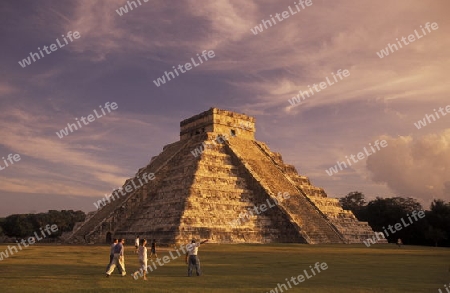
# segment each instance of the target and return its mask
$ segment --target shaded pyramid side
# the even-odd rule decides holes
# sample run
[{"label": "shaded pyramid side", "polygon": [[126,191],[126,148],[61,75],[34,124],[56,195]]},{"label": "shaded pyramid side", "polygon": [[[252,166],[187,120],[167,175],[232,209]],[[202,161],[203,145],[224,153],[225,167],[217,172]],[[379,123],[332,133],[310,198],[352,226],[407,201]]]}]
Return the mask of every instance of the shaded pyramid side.
[{"label": "shaded pyramid side", "polygon": [[293,224],[296,225],[298,231],[310,244],[323,243],[345,243],[345,239],[341,233],[334,227],[326,217],[297,187],[290,177],[275,163],[274,159],[266,153],[256,141],[233,137],[228,142],[228,146],[237,159],[245,168],[250,176],[254,178],[255,184],[259,185],[271,198],[275,198],[279,191],[287,192],[291,195],[289,199],[280,203],[279,208],[283,210]]},{"label": "shaded pyramid side", "polygon": [[373,237],[374,232],[367,222],[359,221],[352,212],[348,210],[344,210],[340,204],[338,199],[332,198],[328,198],[324,189],[312,185],[308,177],[299,175],[294,166],[286,164],[283,162],[281,154],[275,152],[271,152],[267,145],[261,142],[256,141],[256,143],[263,152],[270,157],[276,166],[285,173],[296,186],[326,217],[329,221],[339,232],[345,239],[345,243],[360,243],[370,237]]}]

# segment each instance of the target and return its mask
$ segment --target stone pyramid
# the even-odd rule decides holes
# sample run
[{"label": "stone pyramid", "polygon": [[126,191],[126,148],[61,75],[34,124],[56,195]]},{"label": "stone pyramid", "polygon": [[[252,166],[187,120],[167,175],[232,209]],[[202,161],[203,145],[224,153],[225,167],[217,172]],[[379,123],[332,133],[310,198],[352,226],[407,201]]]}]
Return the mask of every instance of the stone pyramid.
[{"label": "stone pyramid", "polygon": [[[307,177],[299,175],[294,166],[284,163],[280,154],[271,151],[265,143],[255,140],[255,118],[243,114],[212,108],[180,123],[180,140],[165,146],[159,155],[151,159],[150,163],[125,182],[124,186],[133,184],[136,188],[108,201],[82,223],[78,223],[66,240],[72,243],[100,243],[109,242],[111,238],[134,239],[136,235],[166,244],[186,243],[193,238],[207,238],[214,243],[252,243],[291,242],[315,244],[324,243],[359,243],[375,234],[366,222],[359,222],[351,211],[343,210],[337,199],[328,198],[324,190],[312,185]],[[144,173],[154,173],[154,179],[146,183],[141,180]]]}]

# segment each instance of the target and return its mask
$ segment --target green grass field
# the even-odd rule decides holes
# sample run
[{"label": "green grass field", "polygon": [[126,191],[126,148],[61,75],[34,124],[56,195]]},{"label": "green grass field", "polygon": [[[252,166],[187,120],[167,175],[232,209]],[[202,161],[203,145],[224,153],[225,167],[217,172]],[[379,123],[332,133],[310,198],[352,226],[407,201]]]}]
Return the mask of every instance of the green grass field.
[{"label": "green grass field", "polygon": [[[316,262],[327,262],[328,269],[297,285],[291,284],[290,292],[381,292],[385,293],[402,292],[438,292],[439,287],[445,292],[444,285],[450,283],[450,249],[407,246],[399,248],[391,244],[377,245],[367,248],[363,245],[308,245],[286,244],[262,245],[227,245],[205,244],[198,250],[204,275],[187,278],[187,267],[182,256],[152,272],[148,281],[134,279],[129,275],[138,268],[137,256],[133,253],[134,247],[126,246],[126,267],[128,275],[124,278],[115,272],[110,278],[106,278],[104,273],[109,257],[109,246],[59,246],[33,245],[0,262],[0,292],[111,292],[118,290],[125,292],[268,292],[279,284],[286,283],[285,279],[297,276]],[[158,256],[168,255],[169,249],[160,248]],[[4,251],[8,245],[0,245],[0,251]]]}]

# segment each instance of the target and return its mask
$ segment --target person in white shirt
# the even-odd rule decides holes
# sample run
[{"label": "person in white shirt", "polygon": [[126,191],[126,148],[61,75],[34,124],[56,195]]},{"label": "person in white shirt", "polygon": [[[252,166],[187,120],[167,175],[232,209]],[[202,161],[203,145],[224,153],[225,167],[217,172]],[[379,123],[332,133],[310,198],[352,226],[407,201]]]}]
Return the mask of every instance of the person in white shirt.
[{"label": "person in white shirt", "polygon": [[195,239],[192,239],[191,244],[186,245],[187,251],[185,260],[188,265],[188,277],[192,276],[192,273],[194,266],[196,270],[196,275],[199,276],[201,275],[200,265],[200,261],[198,257],[198,248],[199,248],[201,244],[208,242],[208,240],[201,241],[200,243],[196,243]]},{"label": "person in white shirt", "polygon": [[141,236],[137,236],[135,240],[135,251],[136,255],[138,253],[138,249],[140,244],[140,240],[139,237]]},{"label": "person in white shirt", "polygon": [[138,249],[138,257],[139,263],[141,268],[137,271],[132,274],[132,276],[136,281],[138,278],[138,274],[142,276],[142,271],[143,273],[143,280],[147,280],[147,276],[146,278],[147,272],[147,249],[145,246],[147,243],[146,239],[142,239],[141,241],[140,239],[140,245]]}]

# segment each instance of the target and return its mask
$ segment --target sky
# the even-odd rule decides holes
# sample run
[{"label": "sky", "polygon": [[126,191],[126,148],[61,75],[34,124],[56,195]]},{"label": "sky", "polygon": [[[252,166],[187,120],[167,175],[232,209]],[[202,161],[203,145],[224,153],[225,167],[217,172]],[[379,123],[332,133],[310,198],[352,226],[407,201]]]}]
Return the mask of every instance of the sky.
[{"label": "sky", "polygon": [[[324,188],[329,197],[342,197],[352,191],[364,192],[366,199],[398,196],[415,198],[427,208],[433,199],[450,200],[450,114],[449,84],[450,54],[449,2],[445,0],[403,0],[391,1],[313,0],[297,7],[294,1],[256,0],[227,0],[135,1],[137,7],[122,0],[81,0],[61,1],[2,0],[0,4],[0,158],[0,215],[43,212],[53,209],[95,210],[93,203],[120,186],[159,153],[165,145],[179,140],[179,122],[213,107],[247,114],[256,118],[256,139],[267,143],[271,150],[281,153],[285,162],[294,165],[300,174],[308,176],[313,184]],[[192,63],[191,58],[198,64],[158,86],[153,81],[182,64]],[[91,120],[66,136],[59,131],[91,114]],[[354,155],[352,165],[330,175],[326,171]],[[288,102],[300,92],[310,90],[314,93],[294,105]],[[214,51],[214,56],[200,63],[197,54]],[[378,140],[386,143],[374,152],[369,150]],[[254,33],[264,19],[267,26]],[[20,156],[5,163],[9,154]],[[28,65],[22,61],[34,54]],[[362,151],[364,158],[355,158]]]}]

